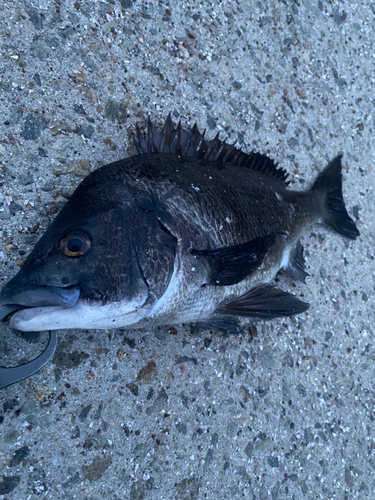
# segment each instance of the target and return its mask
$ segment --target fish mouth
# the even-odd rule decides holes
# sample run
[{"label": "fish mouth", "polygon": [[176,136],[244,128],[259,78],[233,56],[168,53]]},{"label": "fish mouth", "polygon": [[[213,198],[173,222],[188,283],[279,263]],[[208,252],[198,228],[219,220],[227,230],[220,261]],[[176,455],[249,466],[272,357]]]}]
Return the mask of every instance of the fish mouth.
[{"label": "fish mouth", "polygon": [[45,286],[37,285],[17,286],[13,286],[9,283],[0,291],[0,321],[13,312],[18,309],[42,307],[59,306],[65,309],[74,307],[79,299],[81,291],[78,286],[67,287]]}]

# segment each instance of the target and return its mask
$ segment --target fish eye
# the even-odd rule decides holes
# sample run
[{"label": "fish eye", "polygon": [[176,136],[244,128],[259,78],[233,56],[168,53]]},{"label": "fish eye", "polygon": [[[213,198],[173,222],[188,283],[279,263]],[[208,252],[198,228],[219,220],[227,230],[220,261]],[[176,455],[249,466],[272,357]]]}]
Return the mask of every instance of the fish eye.
[{"label": "fish eye", "polygon": [[86,234],[82,232],[76,232],[69,234],[60,240],[59,246],[59,250],[65,255],[69,257],[79,257],[83,255],[88,251],[91,246],[91,241],[90,237]]}]

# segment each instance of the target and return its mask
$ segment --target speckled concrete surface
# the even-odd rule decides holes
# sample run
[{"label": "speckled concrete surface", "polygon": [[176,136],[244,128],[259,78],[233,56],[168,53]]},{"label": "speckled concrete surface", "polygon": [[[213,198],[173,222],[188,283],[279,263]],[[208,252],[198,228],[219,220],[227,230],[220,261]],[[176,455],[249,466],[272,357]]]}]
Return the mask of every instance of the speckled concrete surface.
[{"label": "speckled concrete surface", "polygon": [[[362,235],[352,243],[316,225],[303,239],[310,277],[303,286],[280,273],[280,285],[311,303],[309,311],[297,318],[256,324],[246,336],[226,337],[213,332],[191,332],[189,328],[160,328],[154,331],[61,331],[59,349],[53,360],[38,375],[0,392],[0,499],[213,499],[373,499],[375,490],[374,295],[374,74],[375,11],[373,2],[308,0],[275,2],[265,1],[162,2],[42,0],[35,2],[3,1],[0,13],[0,163],[1,284],[14,275],[30,250],[79,181],[97,167],[135,153],[131,140],[136,122],[144,126],[148,114],[159,125],[169,112],[188,126],[195,122],[212,137],[218,130],[247,149],[267,152],[293,175],[293,187],[304,190],[331,157],[344,152],[344,197]],[[47,335],[18,335],[3,322],[0,326],[1,364],[16,364],[39,353]]]}]

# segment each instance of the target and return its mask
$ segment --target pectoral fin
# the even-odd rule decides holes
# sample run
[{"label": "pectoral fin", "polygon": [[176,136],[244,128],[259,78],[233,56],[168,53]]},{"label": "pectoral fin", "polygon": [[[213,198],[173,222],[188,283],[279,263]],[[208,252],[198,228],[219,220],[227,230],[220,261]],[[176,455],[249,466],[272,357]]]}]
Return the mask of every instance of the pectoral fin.
[{"label": "pectoral fin", "polygon": [[245,278],[257,269],[261,264],[268,250],[275,240],[276,234],[269,234],[236,246],[230,246],[218,249],[201,251],[193,250],[192,253],[196,258],[203,258],[208,262],[210,269],[209,277],[206,284],[213,285],[226,286],[236,284]]},{"label": "pectoral fin", "polygon": [[290,294],[267,284],[263,284],[253,289],[236,299],[218,308],[215,312],[227,315],[254,317],[259,319],[268,320],[280,317],[285,317],[301,313],[308,309],[309,304],[302,301]]},{"label": "pectoral fin", "polygon": [[288,264],[285,268],[289,275],[293,278],[302,282],[305,283],[305,278],[310,275],[304,271],[305,263],[303,255],[303,247],[300,241],[298,241],[296,247],[291,251],[290,255],[290,259]]}]

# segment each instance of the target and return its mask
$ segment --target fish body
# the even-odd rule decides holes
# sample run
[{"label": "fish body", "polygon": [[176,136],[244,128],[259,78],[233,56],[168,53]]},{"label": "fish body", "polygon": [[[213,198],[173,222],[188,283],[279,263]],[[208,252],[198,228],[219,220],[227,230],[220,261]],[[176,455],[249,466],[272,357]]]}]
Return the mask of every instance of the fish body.
[{"label": "fish body", "polygon": [[0,317],[20,308],[11,318],[10,325],[22,331],[37,331],[73,328],[141,327],[192,322],[231,332],[237,331],[236,315],[268,319],[300,313],[307,309],[308,304],[268,284],[282,267],[295,278],[304,281],[303,249],[299,239],[305,228],[317,222],[324,223],[352,240],[360,233],[346,211],[341,190],[341,156],[336,157],[320,174],[310,190],[301,192],[288,189],[287,174],[269,158],[258,153],[247,154],[217,139],[208,142],[195,126],[190,132],[174,126],[169,116],[161,132],[149,122],[147,138],[138,133],[137,147],[140,154],[100,168],[83,180],[36,246],[17,275],[4,287],[0,295]]}]

